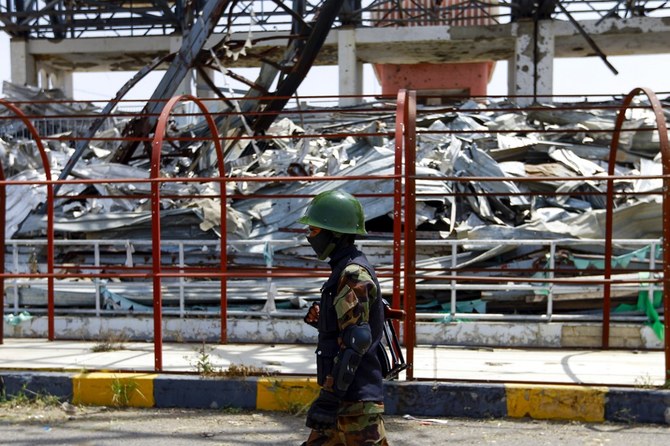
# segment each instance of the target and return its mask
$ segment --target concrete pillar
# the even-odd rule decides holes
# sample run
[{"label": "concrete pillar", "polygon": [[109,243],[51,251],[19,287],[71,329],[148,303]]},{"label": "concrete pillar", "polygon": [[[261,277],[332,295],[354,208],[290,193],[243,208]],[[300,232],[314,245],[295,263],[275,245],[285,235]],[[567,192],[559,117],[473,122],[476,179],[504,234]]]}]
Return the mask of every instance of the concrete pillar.
[{"label": "concrete pillar", "polygon": [[60,89],[67,98],[74,98],[73,83],[73,73],[70,71],[57,70],[52,73],[51,78],[51,84],[52,88],[56,88]]},{"label": "concrete pillar", "polygon": [[547,95],[551,95],[553,91],[553,74],[554,44],[555,40],[554,33],[554,22],[549,20],[537,21],[537,31],[533,20],[521,20],[514,25],[517,27],[514,58],[508,63],[508,95],[522,95],[527,97],[518,98],[517,103],[522,106],[530,105],[535,102],[545,102],[551,100]]},{"label": "concrete pillar", "polygon": [[28,85],[37,86],[38,82],[37,75],[38,75],[36,62],[28,50],[28,42],[20,39],[10,39],[10,46],[11,78],[12,82],[19,85]]},{"label": "concrete pillar", "polygon": [[50,87],[50,76],[48,72],[43,68],[39,68],[37,72],[37,82],[33,85],[40,88],[44,90],[45,89],[49,89]]},{"label": "concrete pillar", "polygon": [[[339,78],[339,96],[354,95],[363,95],[363,64],[357,59],[355,37],[356,30],[353,28],[348,28],[338,30],[338,56]],[[363,102],[362,97],[342,97],[339,103],[340,106],[351,106]]]}]

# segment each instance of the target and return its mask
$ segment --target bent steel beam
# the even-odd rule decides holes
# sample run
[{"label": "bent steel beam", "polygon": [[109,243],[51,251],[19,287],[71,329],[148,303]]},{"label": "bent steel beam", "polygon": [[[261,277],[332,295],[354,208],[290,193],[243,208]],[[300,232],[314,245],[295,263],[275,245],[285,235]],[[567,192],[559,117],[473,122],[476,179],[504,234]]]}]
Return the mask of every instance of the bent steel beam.
[{"label": "bent steel beam", "polygon": [[[90,141],[108,117],[129,91],[149,73],[173,57],[173,55],[169,55],[164,57],[155,59],[149,64],[137,72],[132,78],[128,80],[116,94],[114,98],[107,104],[96,119],[91,124],[87,130],[86,136],[76,142],[75,149],[72,155],[68,159],[59,176],[59,180],[67,179],[76,164],[89,146]],[[54,192],[57,193],[62,183],[56,183]]]},{"label": "bent steel beam", "polygon": [[[180,49],[143,110],[138,122],[128,124],[125,132],[133,132],[137,130],[146,135],[153,129],[156,122],[156,115],[163,107],[162,100],[172,96],[193,66],[198,56],[218,22],[223,12],[231,0],[210,0],[205,5],[199,17],[184,39]],[[112,161],[125,163],[131,158],[139,142],[132,142],[123,146],[116,151]]]}]

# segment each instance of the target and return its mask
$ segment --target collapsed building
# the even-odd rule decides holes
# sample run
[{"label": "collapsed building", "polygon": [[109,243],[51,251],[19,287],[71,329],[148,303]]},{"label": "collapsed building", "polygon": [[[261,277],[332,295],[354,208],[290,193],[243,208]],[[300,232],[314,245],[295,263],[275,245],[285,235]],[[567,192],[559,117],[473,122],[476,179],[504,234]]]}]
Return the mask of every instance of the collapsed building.
[{"label": "collapsed building", "polygon": [[[542,285],[537,278],[572,277],[602,279],[604,256],[604,219],[611,130],[622,100],[615,98],[598,102],[554,103],[521,108],[509,100],[460,100],[448,105],[418,106],[416,152],[417,310],[432,314],[469,313],[546,314],[547,295],[551,292],[554,313],[598,316],[602,311],[602,284],[555,286]],[[381,99],[354,107],[288,107],[277,117],[262,140],[252,140],[229,152],[224,164],[231,181],[226,181],[228,261],[234,267],[319,269],[296,222],[312,195],[336,186],[361,197],[369,236],[360,241],[381,270],[392,263],[393,183],[381,177],[393,175],[395,166],[394,109]],[[121,142],[113,137],[132,116],[110,115],[71,174],[74,178],[100,181],[92,184],[61,184],[55,210],[56,250],[56,265],[91,265],[95,263],[140,268],[151,263],[151,216],[147,204],[149,159],[141,157],[125,165],[111,161]],[[648,317],[659,332],[660,287],[640,282],[643,270],[652,283],[662,254],[662,166],[654,113],[643,103],[632,110],[619,143],[614,220],[614,266],[617,277],[635,276],[635,282],[614,291],[615,312]],[[176,265],[217,265],[220,216],[215,196],[219,182],[164,182],[161,225],[168,261]],[[44,271],[45,246],[29,242],[45,238],[44,186],[7,185],[7,242],[6,271],[20,273]],[[48,144],[52,175],[55,179],[75,149],[65,142],[78,120],[65,117],[97,116],[93,104],[59,102],[58,91],[43,91],[4,83],[5,100],[19,104],[30,114],[60,118],[36,123]],[[72,279],[57,282],[55,302],[61,312],[96,309],[112,313],[151,312],[150,281]],[[227,292],[229,307],[262,314],[301,308],[318,297],[318,284],[308,279],[230,279]],[[5,119],[0,137],[0,152],[8,181],[45,181],[34,141],[14,121]],[[164,305],[186,313],[205,314],[218,312],[218,281],[182,278],[165,281]],[[162,167],[164,177],[215,177],[208,144],[194,137],[181,145]],[[5,302],[11,308],[42,312],[46,304],[45,281],[21,278],[7,281]],[[527,284],[453,286],[454,274],[472,277],[528,277]],[[202,121],[175,117],[170,131],[175,135],[197,135]],[[372,181],[272,181],[283,176],[373,177]],[[390,293],[391,278],[382,274],[382,289]],[[138,179],[137,183],[104,182],[116,179]]]}]

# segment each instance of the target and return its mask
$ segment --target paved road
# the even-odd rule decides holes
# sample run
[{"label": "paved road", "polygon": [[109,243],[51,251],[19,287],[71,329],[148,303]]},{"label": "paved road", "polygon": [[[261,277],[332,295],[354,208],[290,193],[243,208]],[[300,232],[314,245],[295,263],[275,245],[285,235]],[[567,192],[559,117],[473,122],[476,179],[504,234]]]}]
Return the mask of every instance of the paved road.
[{"label": "paved road", "polygon": [[[303,417],[277,412],[256,412],[234,413],[218,411],[171,409],[111,409],[96,407],[76,407],[71,415],[58,408],[12,408],[4,406],[0,408],[0,444],[14,446],[68,445],[95,446],[167,446],[234,445],[238,446],[299,445],[307,435]],[[611,446],[657,446],[670,444],[670,427],[656,425],[596,424],[547,422],[531,420],[483,420],[441,419],[437,422],[406,419],[401,416],[387,417],[387,428],[392,446],[453,444],[462,445],[478,445],[489,444],[522,446],[563,445],[586,446],[604,445]]]}]

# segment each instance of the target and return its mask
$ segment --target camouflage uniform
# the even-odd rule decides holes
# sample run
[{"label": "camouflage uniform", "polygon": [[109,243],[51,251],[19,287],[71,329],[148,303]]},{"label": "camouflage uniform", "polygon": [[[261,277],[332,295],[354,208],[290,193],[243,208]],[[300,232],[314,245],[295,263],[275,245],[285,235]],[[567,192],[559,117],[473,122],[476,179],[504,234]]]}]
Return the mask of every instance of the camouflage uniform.
[{"label": "camouflage uniform", "polygon": [[343,402],[338,417],[338,425],[336,430],[318,431],[312,430],[307,442],[302,443],[306,446],[331,446],[354,445],[377,445],[388,446],[382,415],[384,408],[382,403],[362,402],[349,403]]},{"label": "camouflage uniform", "polygon": [[[302,443],[307,446],[366,445],[388,445],[382,415],[384,411],[383,401],[342,401],[339,408],[337,429],[321,431],[312,430],[307,442]],[[378,286],[371,274],[365,267],[355,263],[350,263],[344,269],[339,278],[338,291],[332,302],[337,316],[337,324],[340,332],[350,325],[369,321],[372,304],[378,297]],[[327,379],[323,386],[327,390],[330,384]]]}]

